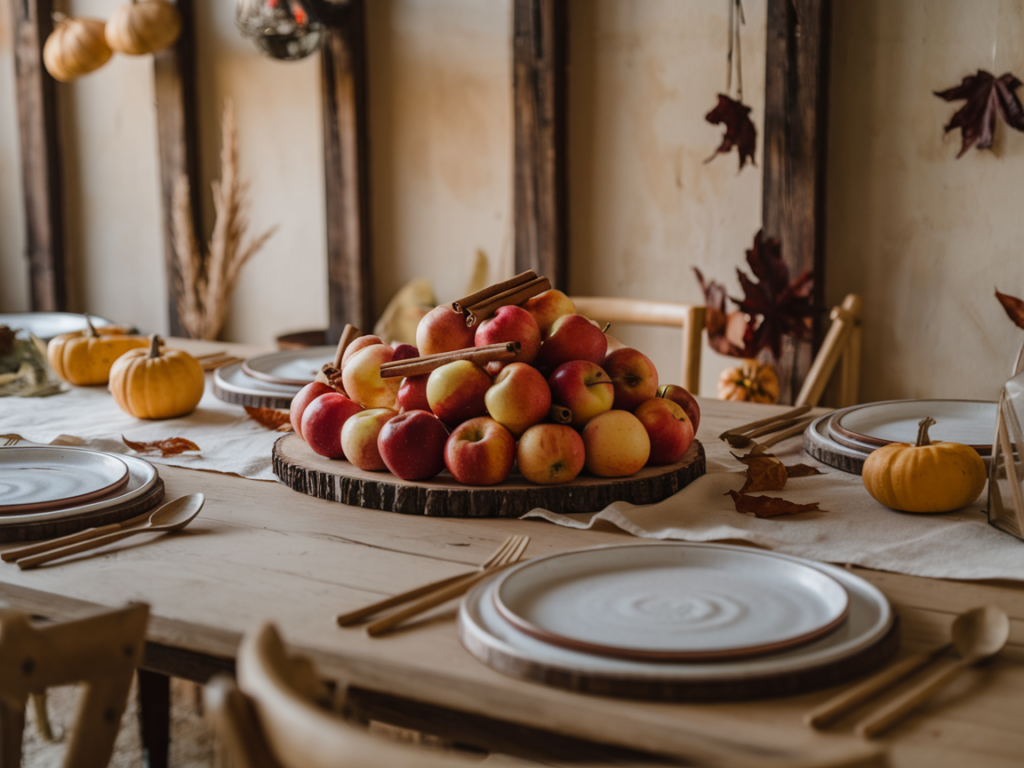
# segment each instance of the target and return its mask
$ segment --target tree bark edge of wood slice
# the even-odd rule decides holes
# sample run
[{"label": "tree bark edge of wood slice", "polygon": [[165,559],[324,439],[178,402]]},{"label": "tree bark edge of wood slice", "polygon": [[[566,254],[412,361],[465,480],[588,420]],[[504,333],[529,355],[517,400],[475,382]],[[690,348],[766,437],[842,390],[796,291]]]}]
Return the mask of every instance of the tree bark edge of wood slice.
[{"label": "tree bark edge of wood slice", "polygon": [[551,486],[533,485],[516,474],[498,486],[464,486],[445,473],[429,481],[419,482],[405,481],[387,472],[366,472],[343,460],[331,460],[315,454],[298,435],[290,433],[276,441],[273,450],[273,471],[283,484],[297,491],[319,498],[360,507],[402,513],[441,517],[519,517],[537,507],[561,514],[600,511],[617,500],[636,504],[652,504],[670,497],[706,472],[706,457],[702,444],[696,440],[680,463],[664,467],[649,467],[628,478],[579,477],[571,483]]}]

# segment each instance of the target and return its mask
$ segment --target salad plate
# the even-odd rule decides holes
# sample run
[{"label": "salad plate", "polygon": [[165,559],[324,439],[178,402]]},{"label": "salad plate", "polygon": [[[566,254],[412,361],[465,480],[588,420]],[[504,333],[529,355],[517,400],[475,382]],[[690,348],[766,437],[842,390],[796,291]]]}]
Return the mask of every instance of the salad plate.
[{"label": "salad plate", "polygon": [[127,465],[118,456],[84,449],[67,447],[13,447],[0,452],[0,514],[41,511],[81,504],[111,493],[127,484],[129,473]]}]

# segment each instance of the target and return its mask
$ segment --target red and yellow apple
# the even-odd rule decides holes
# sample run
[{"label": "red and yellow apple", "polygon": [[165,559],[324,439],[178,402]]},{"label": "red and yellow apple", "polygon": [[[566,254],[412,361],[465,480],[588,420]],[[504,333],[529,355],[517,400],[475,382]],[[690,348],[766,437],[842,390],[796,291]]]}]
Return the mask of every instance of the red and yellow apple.
[{"label": "red and yellow apple", "polygon": [[358,337],[349,343],[343,354],[340,367],[343,370],[349,359],[358,352],[367,347],[379,344],[384,344],[383,340],[378,336],[374,335],[367,335]]},{"label": "red and yellow apple", "polygon": [[413,481],[431,479],[444,469],[444,450],[449,431],[438,418],[425,411],[414,410],[399,414],[385,423],[378,434],[378,450],[388,470],[403,480]]},{"label": "red and yellow apple", "polygon": [[290,419],[293,429],[302,438],[301,421],[303,413],[310,403],[324,394],[335,393],[335,389],[327,384],[314,381],[304,386],[292,399],[290,406]]},{"label": "red and yellow apple", "polygon": [[610,377],[614,385],[615,395],[613,408],[632,411],[642,403],[656,396],[658,388],[658,373],[652,361],[645,355],[634,348],[623,347],[607,354],[601,365]]},{"label": "red and yellow apple", "polygon": [[551,392],[547,382],[537,369],[524,363],[512,363],[501,370],[485,395],[485,404],[488,412],[493,419],[508,429],[514,437],[518,438],[530,427],[544,420],[548,414],[552,401]]},{"label": "red and yellow apple", "polygon": [[650,442],[650,453],[648,464],[654,466],[674,464],[680,460],[690,447],[694,439],[693,424],[682,407],[678,403],[664,398],[654,397],[639,405],[633,413],[647,431]]},{"label": "red and yellow apple", "polygon": [[468,360],[459,360],[439,367],[429,374],[426,389],[427,400],[431,411],[447,425],[454,426],[469,419],[486,414],[485,394],[492,384],[491,377],[481,368]]},{"label": "red and yellow apple", "polygon": [[521,305],[524,309],[532,315],[540,331],[542,339],[546,339],[553,323],[562,316],[576,313],[576,307],[572,300],[560,290],[552,289],[531,298]]},{"label": "red and yellow apple", "polygon": [[359,404],[339,393],[334,392],[324,394],[314,400],[305,408],[301,418],[301,434],[313,451],[328,458],[344,458],[344,451],[341,444],[341,432],[346,421],[352,416],[363,409]]},{"label": "red and yellow apple", "polygon": [[380,365],[392,361],[395,350],[390,346],[383,344],[375,344],[365,347],[354,354],[347,362],[342,372],[342,384],[349,397],[368,408],[383,408],[394,409],[398,390],[402,381],[401,377],[382,378],[380,374]]},{"label": "red and yellow apple", "polygon": [[541,346],[540,332],[532,315],[520,306],[504,306],[498,308],[493,316],[483,321],[479,326],[475,335],[475,345],[479,347],[506,342],[519,342],[521,346],[519,352],[512,361],[504,361],[504,366],[511,362],[532,363],[536,358]]},{"label": "red and yellow apple", "polygon": [[516,452],[515,440],[507,429],[493,419],[486,417],[477,417],[464,422],[453,431],[446,442],[444,454],[445,466],[456,480],[467,485],[494,485],[503,481],[509,474],[512,468]]},{"label": "red and yellow apple", "polygon": [[370,471],[385,470],[386,466],[379,452],[377,441],[380,431],[387,422],[398,415],[395,411],[388,409],[369,409],[353,414],[344,424],[341,431],[341,446],[347,460],[360,469]]},{"label": "red and yellow apple", "polygon": [[435,308],[426,314],[417,325],[416,336],[416,345],[421,355],[427,355],[460,350],[474,345],[475,329],[466,326],[465,317],[460,313],[454,312],[450,305],[442,305]]},{"label": "red and yellow apple", "polygon": [[657,396],[663,398],[674,401],[682,407],[691,421],[693,425],[694,434],[696,435],[700,421],[700,407],[695,397],[687,390],[683,386],[669,384],[659,387]]},{"label": "red and yellow apple", "polygon": [[551,327],[549,337],[545,340],[537,357],[537,367],[551,371],[568,361],[585,360],[600,365],[607,353],[607,341],[603,332],[596,324],[582,315],[570,314],[558,318]]},{"label": "red and yellow apple", "polygon": [[542,423],[530,427],[520,438],[517,449],[517,461],[519,470],[525,479],[536,484],[547,485],[564,483],[575,479],[585,464],[585,450],[584,443],[579,433],[570,426]]},{"label": "red and yellow apple", "polygon": [[430,411],[430,407],[427,399],[426,390],[429,374],[424,374],[403,378],[396,397],[396,408],[401,412],[416,410],[423,410]]},{"label": "red and yellow apple", "polygon": [[597,364],[584,360],[576,360],[560,365],[548,379],[552,402],[570,409],[572,416],[571,425],[578,428],[582,427],[592,418],[611,409],[615,398],[614,386],[608,374]]},{"label": "red and yellow apple", "polygon": [[647,463],[651,449],[650,439],[644,426],[636,416],[626,410],[610,410],[591,419],[584,428],[581,434],[585,449],[585,467],[592,473],[601,477],[625,477],[635,474]]}]

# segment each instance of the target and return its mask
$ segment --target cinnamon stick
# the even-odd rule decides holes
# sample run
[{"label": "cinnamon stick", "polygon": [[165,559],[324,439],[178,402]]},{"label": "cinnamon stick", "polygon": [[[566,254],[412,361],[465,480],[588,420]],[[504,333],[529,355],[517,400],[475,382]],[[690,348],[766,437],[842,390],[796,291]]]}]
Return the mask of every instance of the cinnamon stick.
[{"label": "cinnamon stick", "polygon": [[550,408],[548,416],[548,421],[552,423],[566,425],[571,423],[572,419],[572,413],[570,409],[564,406],[553,404]]},{"label": "cinnamon stick", "polygon": [[346,324],[339,340],[336,350],[333,362],[334,367],[340,368],[343,355],[350,343],[361,335],[359,329],[350,324]]},{"label": "cinnamon stick", "polygon": [[454,312],[463,313],[476,304],[480,303],[487,299],[528,282],[537,278],[536,272],[529,270],[509,279],[487,287],[453,303],[452,307]]},{"label": "cinnamon stick", "polygon": [[482,367],[493,361],[502,361],[514,358],[522,348],[520,342],[506,342],[480,347],[475,347],[381,364],[380,369],[380,378],[408,377],[429,373],[446,364],[463,360],[467,360]]},{"label": "cinnamon stick", "polygon": [[550,281],[545,277],[539,277],[495,295],[469,307],[465,312],[467,327],[473,327],[478,321],[490,317],[499,307],[520,304],[537,295],[551,289]]}]

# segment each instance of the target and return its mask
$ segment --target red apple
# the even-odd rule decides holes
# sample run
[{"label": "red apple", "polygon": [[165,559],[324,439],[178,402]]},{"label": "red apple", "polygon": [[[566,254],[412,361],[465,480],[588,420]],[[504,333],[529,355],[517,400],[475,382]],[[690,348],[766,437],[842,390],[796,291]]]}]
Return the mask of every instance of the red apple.
[{"label": "red apple", "polygon": [[658,388],[658,373],[652,361],[646,356],[634,348],[624,347],[607,354],[601,366],[608,373],[614,385],[615,395],[613,408],[632,411],[642,403],[656,396]]},{"label": "red apple", "polygon": [[395,351],[392,361],[397,361],[415,358],[420,356],[418,349],[412,345],[404,343],[395,343],[391,345]]},{"label": "red apple", "polygon": [[367,408],[385,408],[394,409],[398,390],[402,379],[398,377],[384,379],[380,375],[380,365],[392,361],[395,351],[392,347],[382,344],[375,344],[363,348],[351,357],[342,372],[342,381],[345,391],[351,398]]},{"label": "red apple", "polygon": [[507,429],[493,419],[486,417],[478,417],[460,424],[448,437],[444,454],[445,464],[452,476],[461,483],[468,485],[494,485],[503,481],[510,473],[515,457],[516,449],[515,440]]},{"label": "red apple", "polygon": [[475,329],[466,326],[464,315],[453,311],[450,305],[443,305],[435,308],[426,314],[419,322],[416,332],[416,346],[422,355],[427,355],[458,350],[474,346]]},{"label": "red apple", "polygon": [[382,428],[378,436],[378,450],[389,471],[404,480],[412,481],[431,479],[444,469],[444,453],[448,432],[443,423],[433,415],[425,411],[415,410],[400,414],[387,422]]},{"label": "red apple", "polygon": [[669,384],[659,387],[657,396],[674,401],[682,407],[691,421],[693,425],[694,434],[696,435],[700,421],[700,407],[695,397],[687,390],[681,386]]},{"label": "red apple", "polygon": [[582,315],[570,314],[558,318],[551,327],[550,333],[537,356],[537,367],[550,371],[567,362],[578,360],[586,360],[600,365],[607,352],[607,341],[603,332],[597,325]]},{"label": "red apple", "polygon": [[324,383],[315,381],[306,385],[293,397],[290,407],[290,418],[293,429],[302,438],[301,421],[303,413],[310,403],[324,394],[337,392],[334,388]]},{"label": "red apple", "polygon": [[628,411],[620,410],[611,410],[594,417],[584,428],[581,433],[586,453],[585,466],[591,473],[603,477],[626,477],[634,474],[646,464],[650,455],[651,443],[646,430],[638,418]]},{"label": "red apple", "polygon": [[437,368],[429,374],[426,390],[428,403],[431,411],[447,425],[453,426],[472,418],[486,414],[485,394],[492,384],[491,377],[481,368],[468,360],[459,360]]},{"label": "red apple", "polygon": [[549,331],[554,322],[562,316],[576,313],[575,303],[565,294],[557,289],[551,289],[529,299],[521,306],[532,315],[541,333],[542,338],[546,339]]},{"label": "red apple", "polygon": [[577,360],[560,365],[548,379],[553,403],[567,407],[572,413],[572,426],[579,428],[584,426],[590,419],[612,408],[615,395],[614,386],[609,376],[600,366],[586,360]]},{"label": "red apple", "polygon": [[380,337],[375,335],[360,336],[349,343],[343,354],[340,367],[343,370],[349,359],[364,348],[374,345],[384,343]]},{"label": "red apple", "polygon": [[501,371],[485,394],[485,404],[491,417],[510,431],[514,437],[518,438],[530,427],[542,421],[547,417],[552,401],[551,392],[547,382],[537,369],[524,363],[512,363]]},{"label": "red apple", "polygon": [[497,309],[494,315],[481,323],[477,329],[475,336],[475,345],[479,347],[504,342],[520,342],[521,350],[512,361],[503,361],[504,366],[511,362],[532,363],[536,358],[541,346],[540,332],[532,315],[523,308],[516,306],[504,306]]},{"label": "red apple", "polygon": [[529,428],[520,438],[517,449],[517,461],[520,473],[529,481],[537,484],[548,485],[569,482],[577,477],[585,464],[585,448],[581,436],[571,426],[542,423]]},{"label": "red apple", "polygon": [[693,424],[682,407],[674,401],[658,397],[654,397],[644,402],[632,412],[642,423],[648,434],[651,446],[648,464],[653,466],[674,464],[680,460],[690,447],[694,439]]},{"label": "red apple", "polygon": [[344,458],[344,451],[341,444],[341,431],[346,421],[352,416],[362,410],[360,405],[339,393],[333,392],[324,394],[312,401],[304,410],[301,421],[301,433],[312,450],[320,455],[330,458]]},{"label": "red apple", "polygon": [[345,423],[341,431],[341,446],[347,460],[360,469],[374,471],[386,469],[377,445],[377,439],[380,431],[387,422],[398,415],[395,411],[387,409],[369,409],[353,414]]},{"label": "red apple", "polygon": [[396,408],[401,412],[416,410],[424,410],[429,412],[430,408],[426,393],[426,390],[429,374],[423,374],[402,379],[396,398]]}]

